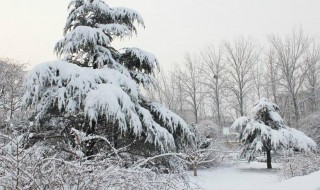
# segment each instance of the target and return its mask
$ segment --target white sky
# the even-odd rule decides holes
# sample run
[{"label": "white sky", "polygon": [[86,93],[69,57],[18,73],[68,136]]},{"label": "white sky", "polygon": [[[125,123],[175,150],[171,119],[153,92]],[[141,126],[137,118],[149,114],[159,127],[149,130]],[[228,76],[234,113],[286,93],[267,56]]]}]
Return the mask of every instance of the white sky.
[{"label": "white sky", "polygon": [[[266,41],[266,35],[272,33],[283,35],[290,32],[295,27],[302,26],[305,32],[312,35],[320,36],[320,0],[160,0],[106,0],[108,6],[122,6],[137,10],[145,19],[146,29],[139,28],[137,37],[117,43],[115,47],[139,47],[156,55],[164,67],[170,68],[172,64],[182,62],[185,52],[194,52],[210,44],[218,44],[221,40],[231,39],[240,35],[249,35],[261,42]],[[62,31],[66,20],[68,0],[0,0],[0,57],[10,57],[33,65],[50,60],[56,59],[53,50],[54,45],[62,36]]]}]

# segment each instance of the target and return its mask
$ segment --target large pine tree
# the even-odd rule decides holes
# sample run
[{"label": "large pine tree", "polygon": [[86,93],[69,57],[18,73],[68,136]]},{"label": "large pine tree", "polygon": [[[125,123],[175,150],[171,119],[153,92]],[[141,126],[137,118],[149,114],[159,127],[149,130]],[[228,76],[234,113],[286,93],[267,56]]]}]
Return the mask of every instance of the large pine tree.
[{"label": "large pine tree", "polygon": [[[36,130],[40,131],[50,130],[57,131],[58,127],[61,133],[70,132],[71,128],[82,131],[88,135],[101,135],[107,138],[116,146],[123,146],[133,142],[140,151],[150,150],[163,152],[168,151],[174,151],[179,148],[194,141],[194,136],[183,119],[158,103],[145,100],[140,92],[139,87],[150,87],[153,83],[153,75],[158,66],[158,61],[152,54],[136,48],[125,48],[119,51],[112,47],[113,39],[129,37],[136,33],[136,24],[144,25],[142,17],[135,11],[125,8],[111,8],[101,0],[72,0],[69,6],[70,11],[64,31],[64,38],[56,44],[55,51],[62,60],[50,62],[38,65],[28,74],[25,83],[26,92],[24,98],[24,104],[35,109]],[[93,140],[84,146],[85,154],[90,155],[100,152],[105,149],[99,145],[99,140]]]},{"label": "large pine tree", "polygon": [[240,138],[243,145],[242,152],[242,157],[252,158],[257,153],[266,152],[267,156],[267,168],[272,168],[271,161],[271,151],[278,151],[280,150],[285,151],[294,149],[304,151],[315,151],[317,146],[315,142],[310,138],[304,134],[304,133],[293,128],[288,127],[278,112],[279,110],[278,106],[265,98],[263,98],[255,103],[253,110],[252,109],[253,117],[248,118],[244,116],[239,118],[233,123],[232,128],[241,132]]}]

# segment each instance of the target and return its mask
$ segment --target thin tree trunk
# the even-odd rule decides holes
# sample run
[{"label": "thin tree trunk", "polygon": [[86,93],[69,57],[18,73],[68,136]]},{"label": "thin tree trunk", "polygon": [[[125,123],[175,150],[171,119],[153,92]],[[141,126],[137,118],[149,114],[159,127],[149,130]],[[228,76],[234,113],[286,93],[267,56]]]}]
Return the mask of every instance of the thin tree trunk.
[{"label": "thin tree trunk", "polygon": [[292,99],[293,97],[292,101],[293,99],[294,111],[295,117],[295,121],[298,122],[299,118],[299,110],[297,102],[296,97],[293,95]]},{"label": "thin tree trunk", "polygon": [[216,96],[216,103],[218,118],[217,116],[218,122],[219,127],[221,127],[221,120],[220,105],[220,100],[218,88],[218,84],[219,80],[218,82],[218,77],[216,77],[216,88],[215,86],[216,90],[215,88]]},{"label": "thin tree trunk", "polygon": [[244,99],[243,101],[244,98],[242,94],[242,92],[240,92],[240,116],[244,116]]},{"label": "thin tree trunk", "polygon": [[271,150],[269,149],[266,150],[267,156],[267,168],[270,169],[272,168],[271,159]]},{"label": "thin tree trunk", "polygon": [[198,164],[196,162],[193,164],[194,176],[198,176],[197,173],[197,169],[198,165],[197,167]]},{"label": "thin tree trunk", "polygon": [[274,102],[277,106],[278,105],[277,100],[276,88],[273,83],[272,87],[273,85],[272,90],[272,91]]}]

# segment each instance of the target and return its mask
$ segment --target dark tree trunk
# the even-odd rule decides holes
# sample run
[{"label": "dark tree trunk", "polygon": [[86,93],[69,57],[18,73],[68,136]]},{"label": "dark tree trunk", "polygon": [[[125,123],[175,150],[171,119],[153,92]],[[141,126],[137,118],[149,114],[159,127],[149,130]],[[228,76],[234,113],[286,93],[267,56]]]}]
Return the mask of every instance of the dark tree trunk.
[{"label": "dark tree trunk", "polygon": [[266,150],[267,156],[267,168],[270,169],[272,168],[271,161],[271,150],[269,149]]},{"label": "dark tree trunk", "polygon": [[[95,140],[91,140],[87,143],[86,150],[86,156],[92,156],[94,154],[94,150],[96,143],[96,141]],[[95,121],[92,121],[92,126],[87,130],[87,134],[90,135],[94,134],[95,133],[96,123]]]}]

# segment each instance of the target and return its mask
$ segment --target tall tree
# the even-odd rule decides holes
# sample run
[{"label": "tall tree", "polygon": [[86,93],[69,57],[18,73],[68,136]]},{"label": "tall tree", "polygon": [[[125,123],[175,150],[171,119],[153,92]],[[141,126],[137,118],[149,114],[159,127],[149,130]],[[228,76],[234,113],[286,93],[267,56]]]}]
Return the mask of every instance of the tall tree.
[{"label": "tall tree", "polygon": [[260,52],[256,44],[252,40],[248,38],[241,37],[237,39],[232,43],[230,42],[225,42],[224,45],[226,53],[225,56],[225,63],[227,64],[227,68],[230,78],[228,87],[231,91],[235,97],[237,102],[237,106],[236,110],[241,116],[245,115],[245,99],[253,86],[252,70],[255,63],[258,61]]},{"label": "tall tree", "polygon": [[277,69],[277,62],[275,53],[272,47],[267,53],[266,56],[265,62],[267,66],[267,71],[268,85],[269,85],[271,89],[271,93],[273,98],[273,102],[276,104],[277,104],[277,100],[279,84],[279,73]]},{"label": "tall tree", "polygon": [[301,28],[299,31],[293,31],[291,35],[283,39],[274,35],[270,36],[269,40],[275,51],[277,59],[277,67],[281,73],[280,83],[287,91],[290,95],[293,106],[295,119],[297,122],[299,118],[299,112],[298,99],[299,93],[306,79],[307,73],[309,66],[306,62],[305,56],[310,46],[311,41],[303,32]]},{"label": "tall tree", "polygon": [[139,144],[134,147],[140,151],[150,150],[171,151],[193,141],[194,137],[184,120],[177,115],[158,103],[145,100],[140,93],[139,83],[147,87],[154,83],[153,73],[158,66],[158,61],[152,54],[136,48],[126,48],[121,52],[112,47],[112,39],[129,37],[136,32],[135,23],[143,25],[143,21],[138,12],[125,8],[111,8],[101,0],[72,0],[69,6],[70,10],[64,32],[64,38],[57,43],[55,50],[59,56],[63,56],[65,61],[56,61],[38,65],[28,74],[25,84],[27,91],[24,96],[25,104],[35,108],[36,121],[38,128],[44,128],[47,120],[54,118],[60,118],[63,131],[70,132],[70,127],[82,132],[93,138],[88,143],[82,145],[86,155],[92,155],[106,150],[107,146],[93,136],[98,134],[110,140],[116,148],[118,144]]},{"label": "tall tree", "polygon": [[209,46],[201,52],[201,56],[204,66],[202,71],[205,75],[204,82],[206,86],[207,86],[209,90],[208,94],[213,103],[214,111],[215,113],[216,111],[216,120],[220,127],[221,125],[221,118],[223,114],[223,99],[225,95],[226,91],[226,68],[224,64],[222,59],[223,59],[222,49],[220,46],[218,50],[215,50],[213,46]]},{"label": "tall tree", "polygon": [[[254,64],[252,75],[253,79],[253,84],[255,91],[255,97],[258,97],[258,99],[260,99],[262,98],[264,94],[263,93],[265,86],[265,76],[263,64],[262,65],[259,61]],[[255,99],[257,98],[253,98]]]},{"label": "tall tree", "polygon": [[205,87],[203,83],[202,66],[202,65],[197,57],[193,57],[189,54],[186,54],[185,57],[184,64],[184,68],[180,71],[181,81],[182,88],[186,98],[185,100],[187,103],[191,108],[194,115],[195,120],[196,124],[199,121],[201,106],[203,106],[204,100],[207,95]]},{"label": "tall tree", "polygon": [[306,75],[306,89],[309,91],[307,99],[309,99],[310,105],[310,111],[313,112],[317,111],[318,107],[319,90],[320,74],[319,75],[320,69],[320,46],[317,42],[313,42],[311,46],[308,50],[306,56],[306,64],[307,62],[309,68]]},{"label": "tall tree", "polygon": [[247,156],[249,160],[258,153],[265,152],[267,153],[267,168],[272,168],[271,161],[271,150],[275,151],[280,150],[296,149],[306,151],[316,151],[317,145],[311,138],[307,137],[304,133],[293,128],[288,127],[278,112],[279,110],[278,106],[264,98],[255,103],[253,110],[252,108],[253,117],[249,118],[244,116],[239,118],[233,123],[232,128],[240,131],[241,133],[240,137],[243,147],[242,146],[241,156],[243,157]]}]

